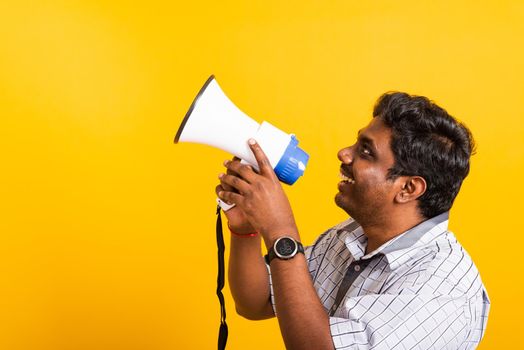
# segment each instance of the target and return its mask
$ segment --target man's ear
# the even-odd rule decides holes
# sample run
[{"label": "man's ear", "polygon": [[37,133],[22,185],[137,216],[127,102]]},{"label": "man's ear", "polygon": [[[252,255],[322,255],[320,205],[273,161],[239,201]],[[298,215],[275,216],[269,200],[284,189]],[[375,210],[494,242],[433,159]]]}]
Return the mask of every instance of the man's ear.
[{"label": "man's ear", "polygon": [[401,180],[401,187],[400,191],[396,195],[394,200],[398,203],[406,203],[415,200],[424,194],[426,190],[427,186],[426,182],[423,177],[417,176],[404,176],[400,178]]}]

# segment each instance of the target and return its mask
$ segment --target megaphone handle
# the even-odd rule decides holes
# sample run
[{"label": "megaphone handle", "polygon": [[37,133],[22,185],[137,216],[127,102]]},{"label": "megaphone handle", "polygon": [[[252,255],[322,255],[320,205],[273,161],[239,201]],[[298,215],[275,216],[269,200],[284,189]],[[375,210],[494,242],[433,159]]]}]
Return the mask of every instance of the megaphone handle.
[{"label": "megaphone handle", "polygon": [[223,201],[219,198],[216,199],[216,200],[218,204],[222,209],[223,211],[227,211],[235,206],[235,204],[232,204],[230,205]]}]

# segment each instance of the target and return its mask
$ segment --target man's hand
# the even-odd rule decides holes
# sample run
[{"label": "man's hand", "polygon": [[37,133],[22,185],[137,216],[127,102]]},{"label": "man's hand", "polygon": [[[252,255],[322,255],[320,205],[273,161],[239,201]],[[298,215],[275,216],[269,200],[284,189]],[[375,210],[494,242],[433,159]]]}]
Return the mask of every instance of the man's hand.
[{"label": "man's hand", "polygon": [[[286,195],[269,161],[257,142],[250,143],[250,147],[257,161],[260,172],[256,173],[251,166],[242,164],[237,161],[226,161],[225,165],[228,170],[228,174],[219,174],[223,190],[218,191],[218,196],[226,202],[235,204],[245,216],[255,231],[259,232],[263,237],[268,247],[272,244],[275,239],[284,234],[293,235],[298,234],[292,211]],[[238,192],[228,190],[225,186],[229,186]],[[238,176],[231,174],[235,172]]]},{"label": "man's hand", "polygon": [[[227,218],[229,228],[234,232],[240,234],[247,234],[254,233],[255,229],[251,225],[242,211],[238,206],[236,206],[224,212]],[[232,187],[226,184],[222,183],[215,188],[217,196],[222,191],[228,191],[235,192],[236,190]],[[238,176],[240,175],[229,169],[227,171],[227,175]],[[240,163],[240,158],[234,156],[233,161],[234,162]]]}]

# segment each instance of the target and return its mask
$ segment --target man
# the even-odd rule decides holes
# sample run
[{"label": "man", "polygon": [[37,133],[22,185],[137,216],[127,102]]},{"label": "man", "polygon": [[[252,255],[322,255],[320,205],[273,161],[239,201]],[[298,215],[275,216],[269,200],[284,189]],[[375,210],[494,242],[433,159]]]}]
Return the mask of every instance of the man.
[{"label": "man", "polygon": [[[334,202],[352,217],[327,231],[301,254],[300,237],[289,202],[274,172],[259,145],[250,139],[250,146],[259,164],[259,173],[236,160],[224,162],[228,173],[219,175],[221,183],[216,190],[222,200],[237,205],[226,213],[232,234],[229,268],[229,283],[238,314],[256,320],[277,316],[286,347],[292,349],[474,349],[485,332],[490,303],[478,272],[470,257],[447,228],[448,213],[464,179],[469,172],[469,160],[474,148],[473,139],[468,129],[427,98],[400,93],[386,93],[375,104],[372,121],[359,132],[356,144],[339,151],[341,180]],[[261,237],[269,253],[269,258],[263,259],[260,249]]]}]

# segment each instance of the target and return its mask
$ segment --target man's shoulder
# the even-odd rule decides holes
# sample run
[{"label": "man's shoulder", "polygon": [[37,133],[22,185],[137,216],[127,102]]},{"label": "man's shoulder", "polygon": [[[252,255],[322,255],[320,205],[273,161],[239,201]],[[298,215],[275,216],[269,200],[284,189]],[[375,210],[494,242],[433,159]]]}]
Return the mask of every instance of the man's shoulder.
[{"label": "man's shoulder", "polygon": [[322,233],[317,239],[315,243],[319,242],[323,240],[335,237],[343,233],[349,233],[354,231],[361,226],[352,218],[350,216],[349,218],[329,228]]},{"label": "man's shoulder", "polygon": [[317,252],[315,253],[324,252],[330,249],[335,248],[336,245],[342,245],[343,241],[339,239],[342,235],[346,234],[350,234],[358,229],[360,226],[353,218],[349,218],[329,228],[319,235],[311,246],[307,247],[311,250]]},{"label": "man's shoulder", "polygon": [[350,217],[349,218],[341,222],[327,230],[327,232],[332,232],[336,234],[338,233],[345,232],[350,232],[354,231],[361,226],[360,225],[357,221]]},{"label": "man's shoulder", "polygon": [[[421,265],[425,265],[426,277],[442,284],[442,289],[447,289],[445,286],[449,288],[448,292],[456,292],[463,293],[467,292],[470,287],[476,284],[482,285],[480,279],[479,272],[472,259],[466,250],[460,243],[451,231],[447,231],[430,243],[420,251],[419,255],[426,255],[426,259],[422,259],[417,262]],[[428,254],[431,250],[432,254]]]}]

